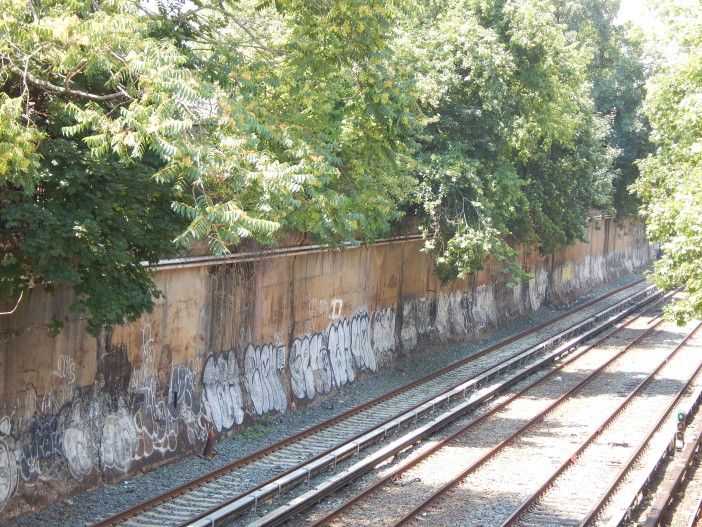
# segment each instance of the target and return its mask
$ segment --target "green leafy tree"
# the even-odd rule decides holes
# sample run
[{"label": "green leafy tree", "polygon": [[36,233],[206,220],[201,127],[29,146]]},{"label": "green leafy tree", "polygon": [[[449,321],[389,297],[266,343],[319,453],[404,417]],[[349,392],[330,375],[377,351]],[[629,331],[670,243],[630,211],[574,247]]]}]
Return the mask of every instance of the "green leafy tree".
[{"label": "green leafy tree", "polygon": [[[610,2],[602,2],[603,23],[585,24],[589,16],[576,10],[560,21],[566,0],[403,0],[395,3],[376,0],[161,0],[154,4],[129,0],[0,0],[0,246],[0,294],[14,298],[34,285],[70,286],[77,294],[74,310],[89,314],[91,332],[150,310],[157,292],[143,261],[152,262],[205,239],[213,253],[225,254],[246,238],[273,244],[283,230],[296,230],[325,243],[371,240],[390,231],[406,211],[419,211],[441,275],[447,279],[479,269],[490,255],[503,261],[514,279],[527,277],[516,260],[517,243],[537,244],[545,254],[581,238],[590,208],[610,206],[613,175],[623,171],[636,148],[624,160],[608,142],[610,109],[621,102],[601,103],[591,88],[620,62],[594,67],[593,51],[612,48]],[[618,95],[638,76],[617,76]],[[615,157],[623,167],[611,170]]]},{"label": "green leafy tree", "polygon": [[634,216],[640,203],[628,187],[640,176],[636,161],[652,152],[649,123],[643,111],[646,81],[650,74],[648,63],[642,48],[642,38],[633,28],[616,24],[615,19],[619,10],[620,0],[557,0],[556,5],[556,18],[567,27],[567,37],[571,42],[576,43],[589,55],[588,74],[593,86],[592,92],[595,109],[600,116],[605,119],[604,139],[612,159],[611,172],[613,176],[614,195],[613,204],[619,218]]},{"label": "green leafy tree", "polygon": [[74,310],[89,313],[91,331],[135,317],[152,307],[156,289],[140,261],[155,261],[194,241],[207,239],[213,253],[225,253],[246,237],[270,244],[281,226],[307,231],[324,240],[370,239],[389,229],[414,181],[401,171],[398,159],[410,150],[418,113],[401,66],[393,62],[388,42],[394,13],[381,2],[259,2],[235,1],[159,2],[156,12],[129,0],[48,0],[44,2],[0,0],[0,87],[0,179],[3,258],[0,293],[14,297],[33,285],[70,285],[78,295]]},{"label": "green leafy tree", "polygon": [[662,249],[662,256],[655,264],[652,277],[657,286],[668,289],[684,285],[685,297],[671,308],[670,313],[680,322],[702,315],[702,3],[694,2],[687,9],[675,8],[670,11],[667,18],[670,31],[668,45],[669,53],[668,61],[649,82],[645,108],[653,129],[653,139],[657,147],[656,153],[640,162],[641,177],[634,185],[634,189],[643,202],[642,213],[646,221],[648,237]]},{"label": "green leafy tree", "polygon": [[282,0],[275,2],[200,2],[197,9],[180,16],[181,24],[189,26],[187,40],[200,42],[201,47],[191,53],[191,62],[202,65],[209,77],[226,91],[237,95],[243,117],[256,122],[260,136],[256,146],[277,163],[299,168],[308,177],[296,194],[265,192],[267,209],[280,224],[289,229],[308,233],[320,240],[330,242],[359,238],[370,240],[388,231],[392,223],[400,217],[400,209],[413,186],[413,178],[403,170],[402,161],[411,151],[414,136],[420,127],[421,115],[415,98],[408,65],[400,62],[389,44],[397,14],[393,6],[379,0],[341,0],[318,2]]},{"label": "green leafy tree", "polygon": [[425,3],[422,17],[409,20],[400,44],[417,64],[417,82],[425,111],[432,116],[415,168],[420,182],[418,201],[426,219],[425,232],[432,235],[427,248],[437,251],[438,270],[444,278],[463,276],[482,266],[488,255],[504,261],[514,280],[527,277],[516,262],[515,243],[536,243],[545,254],[581,238],[591,206],[608,207],[611,197],[610,158],[603,143],[604,124],[594,110],[587,71],[588,55],[575,43],[568,42],[563,26],[556,21],[554,4],[542,0],[515,2],[501,0]]}]

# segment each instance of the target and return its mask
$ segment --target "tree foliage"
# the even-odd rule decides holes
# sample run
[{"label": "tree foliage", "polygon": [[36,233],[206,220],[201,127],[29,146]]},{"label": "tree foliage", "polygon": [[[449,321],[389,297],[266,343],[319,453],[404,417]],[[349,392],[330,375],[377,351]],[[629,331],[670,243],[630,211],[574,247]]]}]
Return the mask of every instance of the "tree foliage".
[{"label": "tree foliage", "polygon": [[440,274],[447,279],[477,270],[490,255],[504,262],[514,279],[527,278],[516,260],[516,243],[537,244],[544,254],[582,238],[591,207],[610,208],[613,187],[640,149],[621,147],[640,131],[636,110],[640,87],[637,55],[612,24],[615,2],[600,0],[570,3],[566,0],[397,0],[207,0],[143,2],[135,0],[0,0],[0,197],[1,295],[15,296],[35,284],[71,286],[78,295],[74,310],[89,313],[91,332],[150,310],[157,292],[142,261],[156,261],[197,240],[207,240],[213,253],[228,253],[245,237],[272,244],[282,230],[301,231],[322,242],[369,241],[389,232],[407,210],[419,214]]},{"label": "tree foliage", "polygon": [[670,59],[650,81],[645,108],[653,129],[653,139],[657,147],[656,153],[640,162],[642,176],[633,187],[643,202],[642,212],[647,223],[647,231],[651,240],[659,245],[663,255],[655,264],[653,278],[657,286],[667,289],[684,285],[686,294],[684,299],[674,304],[671,312],[680,323],[694,316],[702,316],[702,22],[702,3],[693,1],[694,7],[674,9],[668,14]]},{"label": "tree foliage", "polygon": [[[91,330],[135,315],[152,306],[153,283],[138,262],[173,254],[177,242],[207,239],[214,253],[224,253],[245,237],[270,243],[281,226],[310,232],[329,242],[358,237],[370,239],[389,228],[411,187],[411,178],[401,171],[398,156],[406,155],[419,113],[401,66],[389,59],[388,28],[394,12],[379,1],[246,3],[242,2],[197,2],[184,12],[182,4],[162,2],[158,12],[144,12],[142,4],[125,0],[81,1],[0,0],[0,49],[3,122],[0,129],[3,243],[2,293],[15,295],[33,284],[70,284],[81,297],[74,308],[91,311]],[[123,192],[102,193],[100,202],[73,201],[71,192],[90,192],[108,183],[110,170]],[[107,222],[101,210],[124,211],[132,202],[142,216]],[[55,247],[72,233],[86,242],[83,248]],[[95,165],[79,179],[74,170],[84,170]],[[58,160],[57,151],[70,154]],[[171,212],[161,205],[170,201]],[[50,222],[44,215],[61,218]]]},{"label": "tree foliage", "polygon": [[515,260],[514,242],[535,243],[546,254],[582,238],[590,207],[608,207],[611,202],[611,160],[604,142],[606,124],[594,110],[587,57],[579,43],[566,40],[565,26],[557,21],[554,3],[545,1],[466,0],[459,2],[429,2],[421,18],[410,18],[403,46],[417,64],[417,82],[424,108],[432,118],[417,159],[418,197],[427,219],[425,231],[434,235],[428,247],[438,251],[438,269],[445,278],[459,277],[480,268],[489,255],[505,261],[514,279],[525,277]]},{"label": "tree foliage", "polygon": [[646,80],[650,75],[648,63],[642,48],[642,37],[634,28],[615,24],[615,20],[619,7],[619,0],[557,0],[556,5],[556,16],[567,28],[567,37],[570,42],[578,43],[589,57],[588,76],[592,83],[592,96],[596,111],[607,123],[605,143],[612,160],[610,171],[613,177],[614,194],[613,203],[619,218],[637,215],[639,202],[628,187],[638,178],[639,171],[636,161],[651,152],[650,127],[643,110]]}]

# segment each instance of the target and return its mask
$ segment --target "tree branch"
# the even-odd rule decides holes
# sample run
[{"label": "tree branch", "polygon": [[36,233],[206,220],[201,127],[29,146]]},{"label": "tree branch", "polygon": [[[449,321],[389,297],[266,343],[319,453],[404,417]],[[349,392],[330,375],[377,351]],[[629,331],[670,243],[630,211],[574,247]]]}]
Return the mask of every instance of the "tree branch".
[{"label": "tree branch", "polygon": [[70,92],[69,84],[72,78],[84,67],[87,62],[87,59],[81,59],[74,69],[66,74],[64,82],[64,92]]},{"label": "tree branch", "polygon": [[131,98],[123,88],[119,92],[102,95],[95,94],[78,90],[69,89],[67,85],[68,77],[63,87],[51,83],[47,81],[34,76],[34,75],[17,67],[14,63],[10,63],[10,69],[27,81],[45,90],[57,93],[63,93],[69,96],[75,96],[96,101],[102,101],[111,100],[123,97]]}]

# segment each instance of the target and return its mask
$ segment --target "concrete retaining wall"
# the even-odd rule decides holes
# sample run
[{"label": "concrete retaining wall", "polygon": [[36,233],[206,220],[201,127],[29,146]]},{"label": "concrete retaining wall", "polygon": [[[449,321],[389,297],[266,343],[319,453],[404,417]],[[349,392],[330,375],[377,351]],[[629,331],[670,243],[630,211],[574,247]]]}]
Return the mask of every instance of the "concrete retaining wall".
[{"label": "concrete retaining wall", "polygon": [[[470,278],[443,284],[435,276],[430,256],[420,253],[421,241],[262,259],[252,262],[159,271],[155,280],[165,294],[153,313],[95,340],[84,332],[85,320],[69,314],[70,292],[33,292],[13,316],[0,317],[0,518],[7,518],[81,489],[120,478],[202,448],[209,427],[224,435],[265,414],[289,411],[392,362],[398,355],[411,353],[427,345],[463,341],[506,323],[511,318],[537,309],[545,302],[560,303],[609,279],[644,267],[651,256],[640,225],[618,226],[610,219],[589,231],[589,241],[545,258],[525,248],[521,263],[535,275],[529,283],[509,288],[497,264],[491,263]],[[64,330],[55,338],[47,331],[52,320],[67,320]]]}]

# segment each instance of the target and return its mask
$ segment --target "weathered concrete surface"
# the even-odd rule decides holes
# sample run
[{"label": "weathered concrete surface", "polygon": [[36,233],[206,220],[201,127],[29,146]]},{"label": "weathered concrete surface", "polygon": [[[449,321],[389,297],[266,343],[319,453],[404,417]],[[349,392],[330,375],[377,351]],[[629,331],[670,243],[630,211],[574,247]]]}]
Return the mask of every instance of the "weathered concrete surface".
[{"label": "weathered concrete surface", "polygon": [[[250,420],[271,412],[285,412],[391,362],[398,354],[414,352],[423,346],[465,340],[496,327],[547,302],[560,303],[604,281],[641,268],[651,260],[640,224],[619,228],[608,219],[600,229],[590,228],[589,240],[545,259],[529,249],[522,250],[522,264],[535,275],[530,282],[511,289],[494,261],[468,279],[442,284],[435,275],[430,257],[420,252],[421,241],[273,258],[253,262],[157,272],[156,281],[165,294],[153,313],[95,340],[84,332],[85,322],[69,314],[70,294],[33,293],[13,317],[0,317],[0,509],[0,518],[6,518],[83,488],[116,479],[202,448],[209,426],[220,434],[231,433]],[[46,328],[53,319],[66,320],[65,331],[53,339]]]}]

